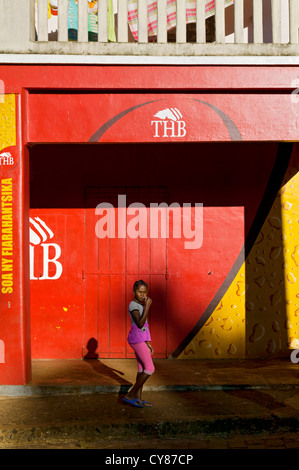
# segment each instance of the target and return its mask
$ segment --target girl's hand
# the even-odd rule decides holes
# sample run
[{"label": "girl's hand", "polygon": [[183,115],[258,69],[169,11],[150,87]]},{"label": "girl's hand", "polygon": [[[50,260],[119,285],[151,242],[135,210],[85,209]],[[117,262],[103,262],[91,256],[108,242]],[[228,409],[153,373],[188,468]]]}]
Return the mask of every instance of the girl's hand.
[{"label": "girl's hand", "polygon": [[150,350],[151,354],[155,353],[154,352],[154,350],[150,342],[146,342],[147,345]]},{"label": "girl's hand", "polygon": [[148,297],[145,297],[144,301],[146,306],[148,305],[149,307],[152,303],[152,299]]}]

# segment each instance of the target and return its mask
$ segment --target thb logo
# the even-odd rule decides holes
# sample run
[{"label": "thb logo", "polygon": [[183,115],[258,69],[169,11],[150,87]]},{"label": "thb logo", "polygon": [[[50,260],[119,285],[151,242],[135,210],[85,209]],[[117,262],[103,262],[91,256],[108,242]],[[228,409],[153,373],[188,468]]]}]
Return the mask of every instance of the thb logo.
[{"label": "thb logo", "polygon": [[14,159],[11,153],[9,152],[2,152],[0,155],[0,165],[13,165],[14,163]]},{"label": "thb logo", "polygon": [[295,364],[298,364],[299,362],[299,349],[294,349],[290,355],[291,362]]},{"label": "thb logo", "polygon": [[[54,234],[44,221],[38,217],[30,218],[30,280],[55,280],[61,277],[62,271],[62,265],[58,260],[61,254],[61,247],[56,243],[49,243],[48,240],[53,238]],[[36,250],[42,250],[42,252],[38,253],[42,258],[42,262],[40,265],[41,269],[37,278],[36,275],[35,268],[37,255]]]},{"label": "thb logo", "polygon": [[18,164],[20,156],[20,149],[16,146],[10,146],[1,150],[0,155],[0,167],[4,166],[9,167],[9,169],[14,167]]},{"label": "thb logo", "polygon": [[182,119],[182,115],[180,111],[176,108],[166,108],[168,109],[161,110],[153,116],[156,117],[160,120],[155,120],[151,121],[151,124],[154,128],[154,138],[165,137],[175,137],[177,138],[181,137],[185,137],[186,133],[186,123]]}]

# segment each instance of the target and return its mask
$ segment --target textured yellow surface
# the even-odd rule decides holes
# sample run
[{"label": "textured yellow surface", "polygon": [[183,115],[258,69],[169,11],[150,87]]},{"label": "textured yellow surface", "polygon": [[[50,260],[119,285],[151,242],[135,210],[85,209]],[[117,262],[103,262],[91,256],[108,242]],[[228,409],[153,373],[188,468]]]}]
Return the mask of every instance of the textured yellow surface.
[{"label": "textured yellow surface", "polygon": [[237,357],[244,357],[245,318],[245,295],[247,287],[245,281],[245,265],[244,263],[239,272],[223,297],[210,317],[192,341],[180,355],[180,359]]},{"label": "textured yellow surface", "polygon": [[289,349],[299,347],[297,343],[299,337],[297,324],[299,319],[299,290],[297,281],[299,277],[299,260],[298,256],[299,240],[299,195],[298,150],[293,155],[284,179],[284,182],[276,198],[254,246],[250,253],[246,263],[246,274],[249,284],[248,295],[246,301],[246,314],[247,332],[246,339],[248,356],[264,355],[282,355],[289,354]]},{"label": "textured yellow surface", "polygon": [[243,357],[247,355],[251,357],[289,355],[291,349],[299,348],[299,151],[296,145],[281,188],[264,223],[253,247],[238,274],[214,311],[205,324],[178,358],[184,359]]},{"label": "textured yellow surface", "polygon": [[287,331],[287,344],[289,348],[294,349],[299,348],[299,253],[299,158],[299,152],[294,158],[291,166],[288,171],[287,176],[288,181],[283,187],[281,193],[282,221],[283,254],[284,256],[284,277],[285,291],[286,315],[284,327]]},{"label": "textured yellow surface", "polygon": [[250,253],[246,262],[246,272],[248,281],[250,285],[246,301],[247,351],[249,355],[272,354],[277,353],[286,347],[285,312],[286,302],[285,304],[284,265],[284,253],[283,244],[281,202],[279,193],[265,222],[253,248]]},{"label": "textured yellow surface", "polygon": [[1,95],[0,106],[0,151],[5,148],[11,146],[16,145],[16,113],[15,94],[10,94],[8,95]]}]

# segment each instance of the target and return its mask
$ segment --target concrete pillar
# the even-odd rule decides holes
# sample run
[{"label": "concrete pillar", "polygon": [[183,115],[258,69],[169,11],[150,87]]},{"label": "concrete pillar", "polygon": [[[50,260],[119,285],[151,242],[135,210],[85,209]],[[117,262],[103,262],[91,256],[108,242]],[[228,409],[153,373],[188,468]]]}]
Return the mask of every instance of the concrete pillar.
[{"label": "concrete pillar", "polygon": [[179,43],[186,43],[186,4],[185,0],[178,0],[177,3],[177,10],[176,19],[177,23],[176,32],[176,42]]},{"label": "concrete pillar", "polygon": [[10,0],[1,0],[0,30],[0,40],[1,48],[4,49],[6,44],[10,46],[18,45],[23,47],[26,45],[30,46],[30,40],[34,40],[35,31],[33,17],[34,19],[34,1],[30,0],[14,0],[13,5]]},{"label": "concrete pillar", "polygon": [[118,10],[117,8],[118,23],[117,27],[118,31],[118,37],[117,39],[119,43],[124,43],[128,42],[128,24],[127,20],[128,14],[128,9],[127,0],[118,0]]},{"label": "concrete pillar", "polygon": [[224,0],[215,0],[215,15],[216,35],[216,43],[224,43],[225,41],[225,21],[224,4]]},{"label": "concrete pillar", "polygon": [[147,0],[138,0],[138,42],[141,43],[147,43],[148,41],[148,32],[147,11]]},{"label": "concrete pillar", "polygon": [[28,155],[22,151],[22,142],[20,116],[20,95],[7,94],[1,95],[0,108],[0,203],[1,207],[0,216],[0,265],[1,269],[0,290],[0,341],[1,345],[0,356],[0,385],[17,385],[26,384],[31,378],[30,336],[29,267],[29,215],[28,160]]}]

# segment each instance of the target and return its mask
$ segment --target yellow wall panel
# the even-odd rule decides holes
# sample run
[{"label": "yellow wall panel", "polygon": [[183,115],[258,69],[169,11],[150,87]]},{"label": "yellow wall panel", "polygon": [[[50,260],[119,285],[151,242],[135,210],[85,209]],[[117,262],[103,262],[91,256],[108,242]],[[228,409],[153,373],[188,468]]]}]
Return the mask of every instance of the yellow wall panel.
[{"label": "yellow wall panel", "polygon": [[282,186],[277,195],[255,242],[245,262],[212,314],[197,334],[180,355],[179,359],[201,359],[238,357],[261,357],[288,356],[291,349],[299,348],[299,153],[298,146],[295,145],[290,163],[284,178]]},{"label": "yellow wall panel", "polygon": [[245,263],[244,263],[234,280],[208,320],[191,342],[179,356],[180,359],[209,358],[240,357],[244,357],[245,347],[244,349],[245,327],[245,297],[247,287],[245,281]]},{"label": "yellow wall panel", "polygon": [[16,145],[16,109],[15,94],[9,94],[7,95],[1,95],[2,99],[0,101],[0,150],[10,146]]}]

